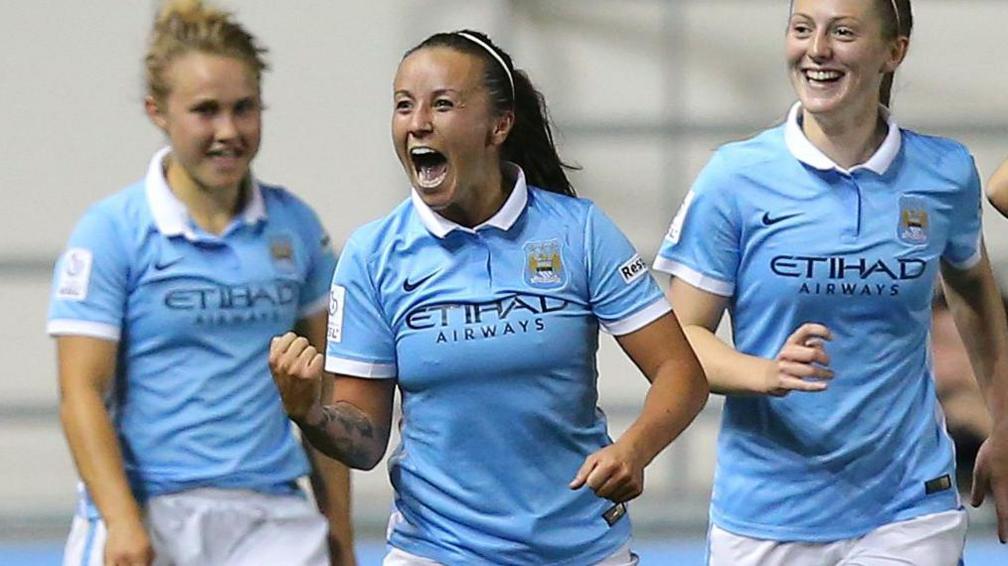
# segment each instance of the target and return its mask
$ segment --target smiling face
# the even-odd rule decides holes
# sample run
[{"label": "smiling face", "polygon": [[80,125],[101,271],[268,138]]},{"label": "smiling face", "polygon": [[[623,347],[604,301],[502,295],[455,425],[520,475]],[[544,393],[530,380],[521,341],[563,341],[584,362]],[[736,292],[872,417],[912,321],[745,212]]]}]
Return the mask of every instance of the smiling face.
[{"label": "smiling face", "polygon": [[875,0],[795,0],[787,32],[787,57],[790,79],[804,110],[816,116],[860,116],[875,112],[880,100],[879,90],[884,74],[894,72],[904,57],[908,43],[905,37],[886,39],[883,32],[882,15]]},{"label": "smiling face", "polygon": [[[392,120],[392,134],[396,152],[412,185],[427,205],[454,220],[453,216],[469,217],[480,214],[480,204],[500,190],[492,185],[500,173],[500,148],[506,138],[513,120],[511,112],[500,115],[492,107],[487,89],[483,83],[484,62],[478,57],[446,47],[428,47],[412,52],[401,62],[394,81],[394,110]],[[451,214],[452,208],[465,212],[461,215]]]},{"label": "smiling face", "polygon": [[169,183],[175,190],[236,190],[249,173],[250,164],[258,150],[261,137],[261,105],[258,80],[247,63],[232,57],[190,51],[172,61],[164,71],[170,90],[160,101],[148,96],[146,106],[149,118],[168,135],[172,149],[172,157],[168,172]]}]

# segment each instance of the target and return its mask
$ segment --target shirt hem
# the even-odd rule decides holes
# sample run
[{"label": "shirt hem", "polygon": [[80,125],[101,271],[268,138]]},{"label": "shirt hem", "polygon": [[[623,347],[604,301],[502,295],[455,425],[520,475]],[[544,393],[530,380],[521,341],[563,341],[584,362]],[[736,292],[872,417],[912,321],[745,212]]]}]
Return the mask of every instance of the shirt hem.
[{"label": "shirt hem", "polygon": [[813,527],[807,529],[769,525],[762,525],[737,521],[717,514],[712,509],[711,522],[719,528],[733,534],[756,539],[789,542],[829,543],[863,536],[883,526],[935,513],[954,510],[961,508],[954,499],[947,501],[942,500],[908,509],[883,517],[878,517],[875,521],[843,530],[829,530]]},{"label": "shirt hem", "polygon": [[[393,542],[394,531],[387,541],[388,546],[416,556],[444,564],[451,564],[458,563],[458,557],[442,551],[437,547],[424,541],[419,541],[411,543],[401,540]],[[622,537],[614,544],[607,544],[606,548],[597,550],[557,562],[537,563],[546,566],[582,566],[586,564],[596,564],[608,558],[631,543],[631,536]],[[498,565],[502,563],[489,561],[477,556],[468,556],[466,564]],[[479,562],[469,562],[472,558]],[[522,562],[513,562],[510,564],[519,564]]]}]

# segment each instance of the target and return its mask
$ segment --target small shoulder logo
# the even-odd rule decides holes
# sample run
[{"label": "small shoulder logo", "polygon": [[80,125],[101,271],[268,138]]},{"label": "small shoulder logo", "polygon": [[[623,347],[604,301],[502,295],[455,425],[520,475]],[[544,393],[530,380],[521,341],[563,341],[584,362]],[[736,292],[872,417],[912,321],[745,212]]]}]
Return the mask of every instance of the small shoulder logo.
[{"label": "small shoulder logo", "polygon": [[56,293],[56,298],[64,300],[83,301],[87,298],[93,259],[91,250],[83,248],[72,248],[67,250],[62,259],[59,278]]},{"label": "small shoulder logo", "polygon": [[776,224],[785,220],[799,216],[799,213],[787,214],[775,217],[771,217],[770,212],[765,212],[762,218],[762,223],[766,226],[770,226]]},{"label": "small shoulder logo", "polygon": [[562,243],[556,239],[526,242],[523,247],[526,255],[524,279],[527,284],[534,287],[546,288],[561,287],[566,281],[566,271],[563,264],[562,251]]},{"label": "small shoulder logo", "polygon": [[915,245],[927,244],[929,232],[929,213],[927,205],[922,197],[905,195],[900,197],[900,208],[898,224],[898,238],[905,243]]},{"label": "small shoulder logo", "polygon": [[403,284],[403,291],[408,293],[413,291],[421,285],[433,277],[439,272],[436,271],[411,283],[409,278],[404,279]]}]

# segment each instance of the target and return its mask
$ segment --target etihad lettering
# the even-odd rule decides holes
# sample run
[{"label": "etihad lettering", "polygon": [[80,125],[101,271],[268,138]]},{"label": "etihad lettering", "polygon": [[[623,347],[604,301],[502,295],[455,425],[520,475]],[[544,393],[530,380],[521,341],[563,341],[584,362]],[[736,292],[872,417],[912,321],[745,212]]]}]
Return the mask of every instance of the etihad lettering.
[{"label": "etihad lettering", "polygon": [[904,281],[917,279],[925,273],[928,264],[923,260],[914,258],[899,258],[894,260],[872,259],[861,257],[856,258],[840,256],[799,256],[781,255],[773,258],[770,263],[771,270],[778,276],[793,278],[837,280],[857,279],[864,280],[870,277],[883,277],[893,281]]},{"label": "etihad lettering", "polygon": [[563,310],[567,306],[568,301],[551,297],[534,295],[513,295],[494,301],[479,303],[450,303],[421,306],[411,311],[406,315],[405,322],[410,329],[419,330],[460,325],[479,325],[484,323],[505,322],[510,318],[522,315],[541,315]]},{"label": "etihad lettering", "polygon": [[296,303],[299,292],[298,284],[292,282],[281,281],[269,284],[259,284],[173,289],[164,296],[165,307],[176,310],[236,310],[284,306]]}]

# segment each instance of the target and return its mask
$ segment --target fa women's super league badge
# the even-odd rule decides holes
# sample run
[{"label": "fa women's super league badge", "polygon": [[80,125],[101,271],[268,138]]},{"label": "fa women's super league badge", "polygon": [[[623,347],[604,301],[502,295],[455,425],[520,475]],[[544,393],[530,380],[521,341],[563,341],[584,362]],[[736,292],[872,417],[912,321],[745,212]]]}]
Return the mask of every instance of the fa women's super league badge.
[{"label": "fa women's super league badge", "polygon": [[553,239],[551,240],[526,242],[523,247],[526,255],[525,282],[532,287],[545,288],[554,288],[562,286],[566,281],[566,273],[563,265],[562,252],[562,245],[559,240]]},{"label": "fa women's super league badge", "polygon": [[900,201],[900,208],[898,230],[898,238],[905,243],[916,245],[926,244],[928,240],[929,226],[929,217],[926,203],[923,198],[914,196],[901,196]]}]

